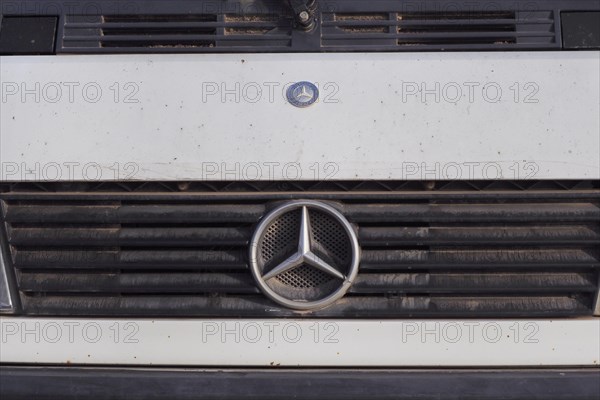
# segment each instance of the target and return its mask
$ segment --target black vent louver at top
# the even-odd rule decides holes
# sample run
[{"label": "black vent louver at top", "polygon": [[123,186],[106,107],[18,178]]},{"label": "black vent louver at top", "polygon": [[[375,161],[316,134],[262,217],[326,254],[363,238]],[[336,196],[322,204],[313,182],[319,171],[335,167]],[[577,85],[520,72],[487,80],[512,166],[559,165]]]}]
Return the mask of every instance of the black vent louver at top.
[{"label": "black vent louver at top", "polygon": [[[600,11],[598,0],[560,0],[502,1],[480,0],[460,2],[441,0],[410,2],[394,0],[339,0],[317,1],[308,26],[303,26],[287,0],[204,0],[190,1],[182,0],[160,1],[133,0],[129,2],[96,1],[92,8],[65,0],[55,0],[52,6],[19,10],[7,7],[0,10],[0,20],[5,20],[0,37],[0,53],[7,55],[31,52],[32,35],[39,30],[31,16],[50,18],[54,21],[56,37],[49,37],[55,30],[44,30],[44,39],[50,43],[42,52],[50,54],[179,53],[254,53],[337,52],[494,51],[551,51],[565,49],[597,49],[597,16]],[[41,52],[36,48],[32,54]]]},{"label": "black vent louver at top", "polygon": [[347,47],[366,50],[374,45],[391,50],[420,50],[484,49],[488,50],[527,47],[553,47],[556,43],[553,12],[549,11],[531,12],[496,11],[492,12],[445,12],[367,13],[323,13],[322,43],[324,47]]},{"label": "black vent louver at top", "polygon": [[61,21],[58,53],[143,53],[176,52],[201,53],[224,52],[395,51],[494,50],[540,50],[560,47],[554,10],[521,11],[517,10],[483,11],[401,11],[397,4],[388,11],[365,11],[339,3],[335,12],[318,12],[316,28],[308,32],[298,30],[291,14],[281,11],[249,14],[241,12],[169,14],[103,15],[67,15]]},{"label": "black vent louver at top", "polygon": [[63,39],[63,52],[97,51],[102,52],[150,52],[173,51],[196,51],[202,52],[224,48],[230,51],[247,48],[253,49],[262,48],[271,50],[289,47],[292,25],[291,19],[270,14],[258,15],[214,14],[198,14],[194,15],[109,15],[92,17],[88,16],[67,16],[65,20]]}]

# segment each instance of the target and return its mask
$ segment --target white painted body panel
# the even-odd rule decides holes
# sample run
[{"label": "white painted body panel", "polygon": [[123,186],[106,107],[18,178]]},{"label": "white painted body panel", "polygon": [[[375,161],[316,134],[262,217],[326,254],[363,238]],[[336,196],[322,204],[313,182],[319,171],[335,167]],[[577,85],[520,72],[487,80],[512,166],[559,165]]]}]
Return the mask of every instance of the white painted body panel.
[{"label": "white painted body panel", "polygon": [[[600,52],[516,52],[506,53],[163,55],[0,57],[1,102],[0,125],[0,181],[83,180],[394,179],[600,179]],[[597,366],[600,355],[600,319],[544,320],[458,320],[454,321],[388,320],[170,320],[52,319],[0,317],[0,363],[203,366],[377,366],[382,367]],[[305,110],[291,106],[283,96],[287,84],[303,80],[319,83],[321,100]],[[482,86],[501,87],[502,97],[497,103],[483,97]],[[448,101],[453,87],[455,83],[465,91],[458,101]],[[92,92],[83,95],[86,84],[103,90],[97,101]],[[434,90],[433,94],[412,93],[415,84]],[[257,102],[250,91],[257,84],[264,92]],[[285,328],[290,336],[300,327],[299,341],[282,333]],[[247,336],[259,325],[259,341]],[[59,100],[51,90],[62,88]],[[477,87],[471,99],[468,87]],[[515,83],[520,95],[515,99]]]},{"label": "white painted body panel", "polygon": [[[356,54],[139,55],[0,57],[2,88],[0,148],[1,179],[6,181],[39,180],[96,180],[129,179],[141,180],[336,179],[596,179],[600,178],[600,52],[550,52],[464,53]],[[305,109],[295,108],[284,99],[285,85],[304,80],[318,83],[322,93],[319,102]]]},{"label": "white painted body panel", "polygon": [[103,365],[127,364],[138,365],[202,366],[374,366],[386,367],[486,366],[597,366],[600,358],[600,319],[554,320],[458,320],[448,321],[414,320],[219,320],[174,319],[168,320],[54,319],[1,317],[1,341],[0,363],[98,364]]}]

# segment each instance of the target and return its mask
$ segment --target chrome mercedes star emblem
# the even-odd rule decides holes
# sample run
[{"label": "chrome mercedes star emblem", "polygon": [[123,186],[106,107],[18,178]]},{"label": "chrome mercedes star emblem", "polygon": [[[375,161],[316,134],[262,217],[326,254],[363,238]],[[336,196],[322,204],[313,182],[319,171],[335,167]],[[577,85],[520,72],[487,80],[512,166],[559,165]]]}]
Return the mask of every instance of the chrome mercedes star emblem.
[{"label": "chrome mercedes star emblem", "polygon": [[308,208],[302,205],[301,211],[300,234],[300,238],[297,252],[266,274],[262,276],[262,280],[269,280],[289,270],[297,267],[305,263],[314,267],[330,275],[345,281],[347,277],[311,251],[310,224]]},{"label": "chrome mercedes star emblem", "polygon": [[260,289],[274,301],[287,307],[299,310],[311,310],[324,307],[334,302],[345,294],[357,276],[360,253],[357,238],[352,226],[339,211],[327,204],[314,201],[293,201],[277,208],[267,215],[258,226],[251,242],[250,251],[250,263],[252,272]]},{"label": "chrome mercedes star emblem", "polygon": [[317,87],[312,83],[303,81],[294,84],[289,87],[287,91],[287,98],[289,103],[297,107],[306,107],[311,105],[315,103],[319,96],[319,91]]}]

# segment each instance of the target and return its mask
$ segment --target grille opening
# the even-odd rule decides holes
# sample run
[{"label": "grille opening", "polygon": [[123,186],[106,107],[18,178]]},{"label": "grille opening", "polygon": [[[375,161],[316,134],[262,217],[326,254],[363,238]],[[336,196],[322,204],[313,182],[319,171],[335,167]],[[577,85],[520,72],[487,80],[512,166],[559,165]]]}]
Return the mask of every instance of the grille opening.
[{"label": "grille opening", "polygon": [[279,20],[279,16],[275,14],[225,14],[225,22],[275,22]]},{"label": "grille opening", "polygon": [[[100,274],[107,273],[113,273],[124,276],[126,275],[135,276],[139,274],[189,274],[191,278],[195,275],[200,276],[204,274],[230,274],[238,276],[242,272],[248,279],[252,280],[252,277],[244,272],[244,269],[236,268],[226,268],[220,267],[216,268],[212,267],[191,267],[187,268],[183,266],[171,266],[166,270],[160,267],[150,268],[146,266],[139,267],[133,266],[125,269],[121,268],[111,269],[98,269]],[[87,274],[92,271],[88,269],[74,269],[72,268],[63,270],[62,272],[78,272]],[[26,272],[31,272],[35,270],[29,268]],[[58,269],[53,269],[52,272],[61,271]],[[41,272],[42,272],[47,271],[42,269]],[[166,288],[165,291],[169,291]]]},{"label": "grille opening", "polygon": [[128,27],[124,28],[103,28],[102,31],[103,36],[137,35],[215,35],[215,28],[194,28],[190,27],[178,28],[165,28],[161,27],[153,28],[147,28]]},{"label": "grille opening", "polygon": [[[166,47],[177,48],[211,47],[215,45],[215,41],[211,39],[198,39],[197,35],[208,35],[213,36],[217,33],[215,26],[202,26],[202,23],[217,22],[217,15],[126,15],[122,16],[103,16],[101,21],[105,24],[118,24],[118,26],[101,26],[101,47],[131,47],[154,48]],[[139,38],[128,40],[118,40],[123,36],[138,36]],[[181,36],[174,39],[160,36]]]},{"label": "grille opening", "polygon": [[161,14],[159,15],[104,15],[102,18],[104,23],[132,23],[155,22],[161,23],[184,22],[217,22],[217,15],[213,14],[187,15],[169,15]]},{"label": "grille opening", "polygon": [[296,210],[285,214],[278,218],[267,230],[263,239],[264,243],[261,249],[261,256],[264,260],[264,264],[270,267],[274,267],[277,263],[282,261],[286,258],[284,250],[291,250],[297,247],[299,232],[296,228],[299,224],[300,216],[300,210]]},{"label": "grille opening", "polygon": [[349,26],[354,22],[360,23],[360,25],[367,25],[370,21],[375,26],[396,24],[405,21],[413,22],[417,21],[424,24],[433,25],[446,23],[460,25],[464,27],[471,26],[471,21],[479,21],[486,20],[486,22],[480,22],[479,25],[483,25],[489,28],[498,26],[498,21],[511,25],[513,21],[516,21],[516,12],[501,12],[473,12],[469,13],[461,12],[418,12],[396,13],[334,13],[334,21],[347,22]]},{"label": "grille opening", "polygon": [[[362,13],[338,13],[334,15],[334,21],[357,22],[380,21],[389,21],[389,14],[385,13],[370,13],[366,14]],[[366,25],[354,26],[340,25],[340,30],[350,33],[388,33],[388,25],[377,25],[376,22],[372,25]]]},{"label": "grille opening", "polygon": [[[491,38],[482,37],[478,38],[461,38],[460,41],[461,44],[493,44],[497,45],[512,44],[516,44],[516,39],[511,37],[501,38]],[[456,44],[457,40],[452,38],[444,39],[438,38],[434,39],[420,38],[409,40],[398,40],[398,45],[418,45],[422,44],[437,45],[447,45]]]},{"label": "grille opening", "polygon": [[280,18],[274,14],[226,14],[224,17],[224,21],[232,26],[226,27],[224,31],[226,35],[259,35],[266,34],[280,27],[278,23]]},{"label": "grille opening", "polygon": [[389,13],[335,13],[335,20],[342,21],[380,21],[389,19]]},{"label": "grille opening", "polygon": [[[516,12],[498,12],[425,12],[391,13],[339,13],[333,14],[333,20],[337,31],[349,34],[367,34],[362,40],[367,40],[369,34],[398,34],[396,45],[443,45],[458,44],[467,45],[512,44],[517,43],[516,36],[517,30]],[[444,37],[443,33],[452,34],[452,37]],[[386,40],[379,36],[377,40]],[[420,38],[419,34],[424,34]]]},{"label": "grille opening", "polygon": [[214,47],[214,41],[201,41],[169,40],[153,39],[148,41],[129,41],[107,42],[102,41],[102,47],[131,47],[154,48],[162,48],[166,47],[175,48],[184,48],[207,47]]},{"label": "grille opening", "polygon": [[424,24],[422,25],[411,25],[398,27],[398,33],[439,32],[446,32],[450,33],[455,32],[481,32],[483,33],[492,31],[495,32],[515,32],[517,27],[513,24],[499,25],[492,26],[483,24],[469,24],[468,28],[463,25],[455,24],[433,25]]},{"label": "grille opening", "polygon": [[302,265],[301,266],[286,272],[274,278],[283,284],[295,288],[303,289],[308,288],[315,288],[330,282],[335,279],[327,274],[310,266]]},{"label": "grille opening", "polygon": [[425,12],[403,13],[398,14],[398,20],[429,20],[433,21],[454,20],[477,20],[488,19],[492,20],[503,19],[515,19],[515,12],[509,11],[491,11],[489,12]]},{"label": "grille opening", "polygon": [[340,265],[348,265],[351,258],[351,250],[350,243],[346,241],[340,241],[337,239],[345,237],[346,234],[341,224],[330,216],[320,211],[314,211],[311,216],[312,231],[315,244],[321,247],[327,257],[333,258],[336,263]]}]

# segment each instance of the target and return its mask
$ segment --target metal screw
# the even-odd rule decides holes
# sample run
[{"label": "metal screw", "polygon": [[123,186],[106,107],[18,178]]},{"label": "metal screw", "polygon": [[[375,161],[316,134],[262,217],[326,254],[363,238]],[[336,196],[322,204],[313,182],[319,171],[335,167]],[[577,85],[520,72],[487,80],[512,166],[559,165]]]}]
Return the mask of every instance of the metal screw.
[{"label": "metal screw", "polygon": [[298,14],[298,15],[300,22],[305,23],[310,20],[310,15],[307,11],[303,11]]},{"label": "metal screw", "polygon": [[177,185],[179,190],[182,191],[187,191],[190,187],[190,182],[179,182]]}]

